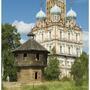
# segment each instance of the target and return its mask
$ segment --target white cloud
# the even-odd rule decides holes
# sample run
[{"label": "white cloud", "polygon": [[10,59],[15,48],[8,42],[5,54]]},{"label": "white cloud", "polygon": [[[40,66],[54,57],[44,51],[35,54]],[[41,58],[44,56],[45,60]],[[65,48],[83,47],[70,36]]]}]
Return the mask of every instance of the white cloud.
[{"label": "white cloud", "polygon": [[26,23],[23,21],[17,21],[17,20],[13,22],[12,25],[13,26],[15,26],[19,33],[22,34],[27,34],[31,31],[34,26],[34,23]]},{"label": "white cloud", "polygon": [[26,40],[22,39],[20,40],[21,44],[22,44],[26,42]]},{"label": "white cloud", "polygon": [[89,51],[89,32],[87,31],[83,31],[83,50],[88,53]]}]

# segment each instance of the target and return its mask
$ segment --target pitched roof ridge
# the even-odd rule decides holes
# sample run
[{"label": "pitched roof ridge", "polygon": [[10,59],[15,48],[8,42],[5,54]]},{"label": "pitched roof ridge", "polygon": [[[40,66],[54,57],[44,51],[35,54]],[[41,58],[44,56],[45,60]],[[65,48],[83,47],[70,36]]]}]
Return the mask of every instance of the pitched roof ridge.
[{"label": "pitched roof ridge", "polygon": [[14,50],[13,51],[13,52],[18,51],[29,51],[33,50],[40,51],[47,51],[48,52],[46,48],[41,45],[36,41],[33,39],[31,38],[19,47]]}]

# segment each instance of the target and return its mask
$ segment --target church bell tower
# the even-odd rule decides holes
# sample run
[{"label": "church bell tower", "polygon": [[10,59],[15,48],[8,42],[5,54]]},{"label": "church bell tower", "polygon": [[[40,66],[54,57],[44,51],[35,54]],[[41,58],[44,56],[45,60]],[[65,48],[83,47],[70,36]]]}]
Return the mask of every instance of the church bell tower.
[{"label": "church bell tower", "polygon": [[51,15],[50,11],[53,6],[54,8],[54,5],[57,5],[61,10],[60,19],[61,17],[60,23],[61,21],[64,25],[65,21],[66,9],[66,0],[46,0],[46,10],[47,18],[47,22],[49,22],[50,24],[51,20]]}]

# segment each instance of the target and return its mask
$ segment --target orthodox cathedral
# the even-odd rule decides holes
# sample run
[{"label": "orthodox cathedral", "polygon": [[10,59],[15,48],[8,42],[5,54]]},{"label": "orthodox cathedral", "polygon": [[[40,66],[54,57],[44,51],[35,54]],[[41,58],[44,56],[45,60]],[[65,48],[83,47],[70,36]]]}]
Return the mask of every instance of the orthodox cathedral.
[{"label": "orthodox cathedral", "polygon": [[[60,63],[60,67],[59,65],[61,73],[60,76],[61,78],[65,76],[70,77],[70,73],[71,67],[74,62],[74,59],[75,61],[76,57],[79,57],[82,52],[82,32],[81,28],[77,23],[77,13],[71,8],[66,14],[66,0],[46,0],[46,15],[42,9],[40,9],[40,10],[36,15],[36,23],[33,29],[32,28],[32,33],[35,34],[35,40],[50,52],[49,56],[48,57],[52,55],[53,55],[58,58],[58,59]],[[29,35],[31,32],[28,34]]]}]

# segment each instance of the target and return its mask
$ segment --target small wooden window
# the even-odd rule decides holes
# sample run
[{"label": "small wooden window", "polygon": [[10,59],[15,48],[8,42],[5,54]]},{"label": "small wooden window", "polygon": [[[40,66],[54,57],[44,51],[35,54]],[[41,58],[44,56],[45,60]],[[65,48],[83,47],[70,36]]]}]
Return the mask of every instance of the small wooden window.
[{"label": "small wooden window", "polygon": [[27,53],[24,53],[23,57],[27,57]]},{"label": "small wooden window", "polygon": [[36,54],[36,59],[39,60],[39,54]]}]

